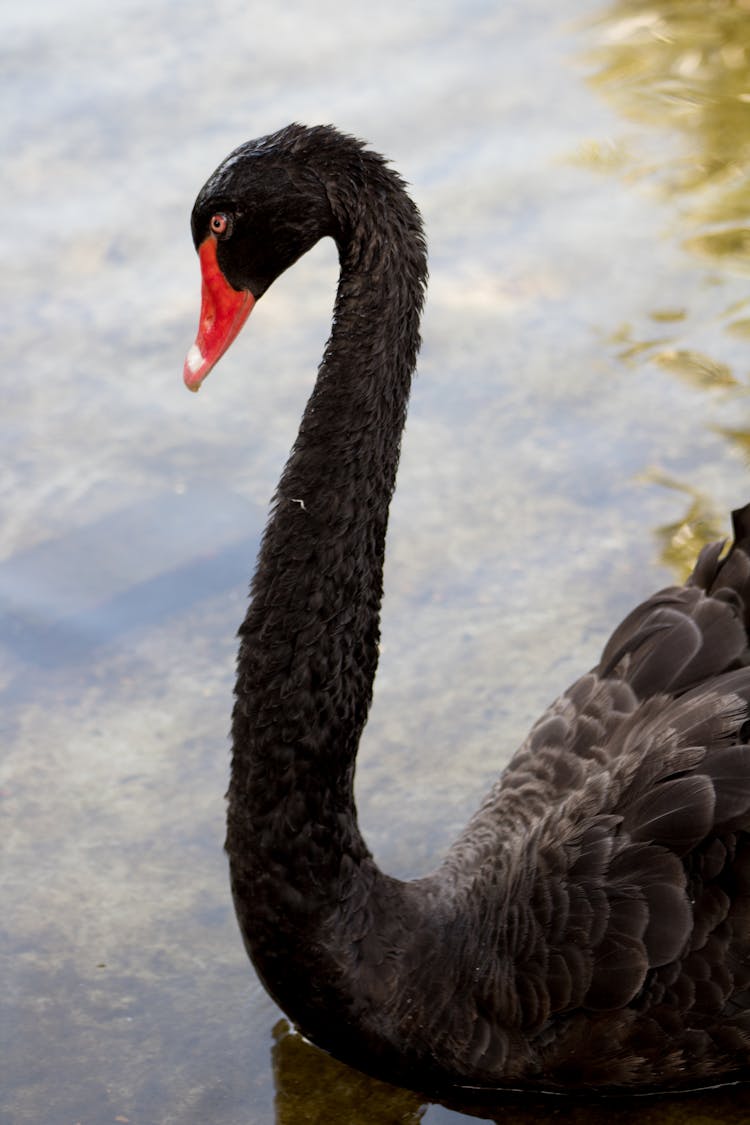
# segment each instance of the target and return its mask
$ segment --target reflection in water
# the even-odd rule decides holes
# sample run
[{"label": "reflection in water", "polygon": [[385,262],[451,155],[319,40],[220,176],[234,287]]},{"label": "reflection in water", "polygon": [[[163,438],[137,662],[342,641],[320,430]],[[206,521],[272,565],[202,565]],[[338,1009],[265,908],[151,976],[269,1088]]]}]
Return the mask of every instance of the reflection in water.
[{"label": "reflection in water", "polygon": [[688,349],[669,348],[659,352],[654,358],[655,362],[664,369],[684,379],[698,388],[723,387],[737,386],[737,382],[732,375],[728,366],[698,352]]},{"label": "reflection in water", "polygon": [[720,427],[718,431],[729,441],[734,444],[742,455],[746,463],[750,463],[750,429],[736,429],[729,427]]},{"label": "reflection in water", "polygon": [[[596,67],[589,81],[629,122],[669,131],[682,141],[678,154],[667,144],[663,152],[635,155],[644,138],[626,138],[609,146],[593,145],[578,156],[592,168],[657,185],[666,199],[676,203],[680,247],[711,265],[714,272],[711,282],[719,286],[733,273],[750,269],[750,0],[726,0],[708,5],[704,0],[617,0],[591,25],[599,43],[586,56]],[[626,325],[609,337],[619,360],[632,364],[650,362],[702,392],[723,390],[749,428],[713,426],[747,457],[750,446],[750,418],[746,401],[747,383],[733,372],[732,365],[684,344],[691,327],[688,309],[655,309],[649,317],[660,328],[656,334]],[[726,526],[715,518],[712,502],[687,484],[652,473],[646,478],[690,494],[690,503],[682,519],[658,530],[662,561],[683,578],[695,550]],[[718,316],[724,332],[736,338],[750,338],[747,299],[730,303]]]},{"label": "reflection in water", "polygon": [[94,660],[103,644],[122,643],[140,629],[188,612],[197,602],[236,587],[238,577],[257,548],[264,513],[248,513],[248,502],[226,490],[220,510],[199,485],[184,493],[161,493],[131,507],[88,522],[83,528],[69,528],[65,534],[0,561],[0,643],[25,666],[54,669]]},{"label": "reflection in water", "polygon": [[[750,339],[750,317],[744,316],[740,316],[728,323],[727,330],[735,336],[745,339]],[[742,310],[746,310],[747,306],[750,302],[746,301],[741,301],[734,303],[728,311],[728,315],[734,315]]]},{"label": "reflection in water", "polygon": [[[610,337],[610,341],[618,347],[617,356],[621,361],[630,363],[647,359],[680,378],[686,383],[698,389],[727,388],[740,386],[727,365],[714,360],[696,350],[672,347],[673,337],[661,336],[637,340],[633,338],[631,325],[623,325]],[[652,319],[665,315],[658,312],[652,315]]]},{"label": "reflection in water", "polygon": [[667,191],[691,196],[690,222],[697,230],[691,246],[719,260],[728,257],[750,264],[750,231],[745,227],[750,213],[750,87],[748,83],[748,62],[750,58],[750,1],[734,0],[708,4],[703,0],[619,0],[607,10],[599,24],[604,40],[590,55],[598,68],[590,81],[630,120],[675,130],[687,139],[688,151],[676,162],[671,154],[661,167],[652,163],[641,169],[641,175],[656,176]]},{"label": "reflection in water", "polygon": [[[390,1125],[415,1125],[423,1121],[427,1124],[435,1112],[416,1094],[366,1076],[326,1054],[291,1030],[286,1020],[280,1020],[273,1029],[272,1063],[276,1088],[276,1125]],[[605,1116],[616,1125],[745,1125],[750,1114],[750,1089],[729,1087],[704,1093],[665,1098],[647,1096],[624,1099],[581,1100],[539,1095],[512,1095],[482,1103],[450,1102],[450,1108],[482,1120],[500,1122],[504,1125],[547,1125],[551,1120],[569,1125],[589,1125]]]},{"label": "reflection in water", "polygon": [[293,1032],[283,1018],[273,1029],[272,1065],[276,1087],[276,1125],[295,1125],[302,1121],[314,1125],[379,1125],[386,1122],[401,1122],[405,1125],[414,1125],[423,1119],[425,1106],[417,1094],[370,1078],[338,1061]]},{"label": "reflection in water", "polygon": [[656,534],[660,547],[660,562],[673,572],[679,581],[684,581],[692,570],[697,556],[701,548],[722,538],[726,531],[723,515],[716,511],[707,497],[699,491],[674,480],[655,470],[643,474],[642,479],[689,495],[690,499],[689,505],[682,518],[658,528]]}]

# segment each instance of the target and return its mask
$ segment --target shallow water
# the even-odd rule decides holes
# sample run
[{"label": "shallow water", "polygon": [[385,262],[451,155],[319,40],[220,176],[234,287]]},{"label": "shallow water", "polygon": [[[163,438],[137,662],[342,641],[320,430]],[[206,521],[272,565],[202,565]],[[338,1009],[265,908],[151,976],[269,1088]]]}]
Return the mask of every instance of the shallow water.
[{"label": "shallow water", "polygon": [[[547,2],[309,5],[119,3],[107,12],[86,0],[5,9],[0,18],[6,97],[1,287],[7,362],[3,407],[0,674],[2,699],[2,1125],[164,1123],[461,1121],[461,1113],[363,1078],[288,1034],[245,959],[231,910],[222,845],[235,631],[270,494],[292,440],[327,332],[336,274],[334,249],[322,245],[277,283],[199,397],[184,392],[179,372],[197,323],[199,280],[187,222],[195,191],[234,145],[293,120],[332,121],[389,154],[410,183],[428,226],[432,279],[420,362],[390,530],[381,668],[357,777],[361,822],[381,864],[400,876],[427,871],[462,824],[540,709],[594,659],[610,627],[637,599],[681,572],[703,538],[728,531],[727,510],[750,499],[748,401],[750,72],[748,3]],[[743,1122],[750,1114],[750,1093],[735,1091],[607,1109],[619,1121]],[[598,1121],[601,1111],[518,1102],[501,1111],[502,1121]]]}]

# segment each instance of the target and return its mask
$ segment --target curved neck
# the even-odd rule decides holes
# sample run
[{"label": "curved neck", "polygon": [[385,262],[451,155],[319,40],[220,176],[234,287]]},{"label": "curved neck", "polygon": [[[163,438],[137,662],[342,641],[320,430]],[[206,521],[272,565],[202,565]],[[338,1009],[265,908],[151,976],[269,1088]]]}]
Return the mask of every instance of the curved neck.
[{"label": "curved neck", "polygon": [[378,214],[358,206],[341,211],[339,247],[341,267],[333,330],[291,455],[281,479],[261,549],[248,613],[240,633],[227,839],[237,903],[247,896],[279,899],[277,924],[287,924],[291,902],[307,915],[329,909],[347,893],[343,883],[374,868],[357,826],[353,789],[355,755],[368,712],[377,662],[385,535],[411,381],[419,344],[418,327],[426,270],[418,214],[391,171],[381,169],[390,192],[378,198]]}]

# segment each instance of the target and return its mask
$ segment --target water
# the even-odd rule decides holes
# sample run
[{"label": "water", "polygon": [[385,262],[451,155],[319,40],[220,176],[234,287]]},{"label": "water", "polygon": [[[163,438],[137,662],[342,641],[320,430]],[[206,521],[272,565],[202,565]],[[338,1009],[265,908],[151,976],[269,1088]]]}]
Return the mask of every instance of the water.
[{"label": "water", "polygon": [[[353,4],[119,3],[106,12],[86,0],[10,7],[0,15],[6,88],[2,297],[6,364],[0,547],[3,856],[2,1125],[318,1122],[461,1121],[461,1113],[363,1079],[289,1034],[246,963],[232,914],[221,844],[235,629],[272,488],[292,440],[327,332],[336,274],[334,249],[322,245],[275,285],[198,397],[183,391],[179,372],[197,322],[199,276],[187,224],[194,194],[219,160],[238,143],[292,121],[332,121],[389,154],[410,183],[427,222],[432,275],[423,349],[390,529],[381,671],[359,765],[358,797],[364,830],[382,866],[401,876],[427,871],[461,825],[539,710],[594,658],[609,628],[638,598],[671,579],[706,536],[727,531],[727,510],[748,500],[748,167],[750,107],[748,4],[593,2]],[[610,1109],[619,1121],[745,1121],[749,1095],[735,1092]],[[600,1112],[522,1102],[503,1108],[503,1121],[597,1120]]]}]

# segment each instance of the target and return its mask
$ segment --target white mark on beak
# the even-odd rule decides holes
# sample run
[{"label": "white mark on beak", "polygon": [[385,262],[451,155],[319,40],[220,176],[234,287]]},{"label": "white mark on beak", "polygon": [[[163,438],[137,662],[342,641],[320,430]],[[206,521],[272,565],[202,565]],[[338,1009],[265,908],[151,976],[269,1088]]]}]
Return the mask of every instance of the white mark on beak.
[{"label": "white mark on beak", "polygon": [[186,364],[192,374],[196,374],[205,361],[200,350],[194,343],[188,351],[186,358]]}]

